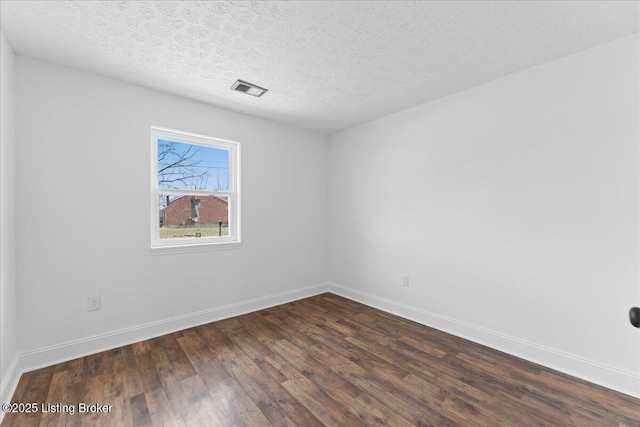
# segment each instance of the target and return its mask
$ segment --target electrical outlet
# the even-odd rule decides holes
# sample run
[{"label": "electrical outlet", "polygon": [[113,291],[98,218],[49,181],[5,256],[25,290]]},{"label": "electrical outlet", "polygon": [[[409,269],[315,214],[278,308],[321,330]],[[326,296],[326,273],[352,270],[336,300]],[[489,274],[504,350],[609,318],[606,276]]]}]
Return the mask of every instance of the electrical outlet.
[{"label": "electrical outlet", "polygon": [[88,311],[92,311],[101,309],[101,296],[95,296],[91,297],[87,298],[88,307]]},{"label": "electrical outlet", "polygon": [[402,278],[402,286],[407,287],[409,287],[409,276],[407,275],[403,275]]}]

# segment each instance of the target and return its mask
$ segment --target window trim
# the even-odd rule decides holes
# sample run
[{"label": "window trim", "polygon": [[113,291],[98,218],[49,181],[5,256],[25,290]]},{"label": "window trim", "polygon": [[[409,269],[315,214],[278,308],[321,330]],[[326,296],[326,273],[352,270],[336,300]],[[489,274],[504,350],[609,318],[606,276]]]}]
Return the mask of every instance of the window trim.
[{"label": "window trim", "polygon": [[[241,247],[240,198],[240,143],[233,141],[187,132],[155,126],[151,126],[150,135],[150,172],[151,240],[150,248],[152,254],[165,254],[195,252],[214,250],[236,249]],[[229,151],[229,191],[185,189],[170,189],[158,187],[158,139],[160,139],[200,146],[225,149]],[[158,198],[161,193],[192,195],[220,195],[228,198],[228,235],[221,237],[181,238],[163,239],[159,237],[159,220]]]}]

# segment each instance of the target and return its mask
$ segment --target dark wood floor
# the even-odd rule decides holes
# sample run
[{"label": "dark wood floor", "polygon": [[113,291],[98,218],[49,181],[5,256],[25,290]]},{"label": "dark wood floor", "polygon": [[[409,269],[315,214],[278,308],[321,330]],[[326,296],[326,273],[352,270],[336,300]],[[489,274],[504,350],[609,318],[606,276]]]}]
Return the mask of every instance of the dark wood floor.
[{"label": "dark wood floor", "polygon": [[[6,414],[2,426],[128,426],[216,426],[378,426],[477,426],[640,426],[640,400],[585,382],[479,345],[330,294],[315,297],[183,331],[27,373],[20,380],[13,401],[75,405],[75,413]],[[77,414],[78,402],[112,405],[112,413]]]}]

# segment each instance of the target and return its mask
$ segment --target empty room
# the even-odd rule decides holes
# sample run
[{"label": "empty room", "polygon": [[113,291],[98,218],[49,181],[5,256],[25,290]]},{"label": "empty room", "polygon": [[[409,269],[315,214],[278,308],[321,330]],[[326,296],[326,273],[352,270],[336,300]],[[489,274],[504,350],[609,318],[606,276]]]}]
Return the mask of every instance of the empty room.
[{"label": "empty room", "polygon": [[0,0],[0,420],[1,426],[640,426],[640,1],[16,1]]}]

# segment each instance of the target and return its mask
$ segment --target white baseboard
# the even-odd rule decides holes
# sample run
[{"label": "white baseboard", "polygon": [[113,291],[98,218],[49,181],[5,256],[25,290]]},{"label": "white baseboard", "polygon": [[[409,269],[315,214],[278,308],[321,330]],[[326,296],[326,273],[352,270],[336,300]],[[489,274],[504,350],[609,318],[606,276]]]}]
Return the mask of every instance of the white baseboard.
[{"label": "white baseboard", "polygon": [[17,380],[22,373],[96,353],[153,338],[174,332],[244,314],[320,294],[328,291],[329,283],[324,283],[316,285],[236,303],[172,318],[135,326],[125,329],[19,353],[17,365],[14,369],[15,383],[9,381],[8,376],[6,382],[14,385],[5,389],[3,380],[2,399],[3,403],[8,401],[14,393]]},{"label": "white baseboard", "polygon": [[498,350],[532,362],[635,397],[640,399],[640,375],[592,361],[554,349],[523,340],[440,315],[336,284],[330,282],[329,291],[335,294],[407,319]]},{"label": "white baseboard", "polygon": [[[20,377],[19,368],[18,358],[16,355],[13,359],[7,370],[0,383],[0,403],[6,403],[10,402],[13,395],[17,386]],[[4,411],[0,411],[0,424],[4,416]]]}]

